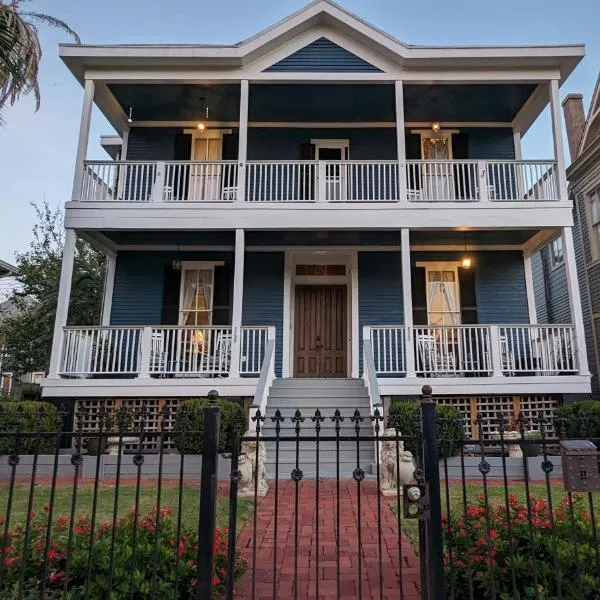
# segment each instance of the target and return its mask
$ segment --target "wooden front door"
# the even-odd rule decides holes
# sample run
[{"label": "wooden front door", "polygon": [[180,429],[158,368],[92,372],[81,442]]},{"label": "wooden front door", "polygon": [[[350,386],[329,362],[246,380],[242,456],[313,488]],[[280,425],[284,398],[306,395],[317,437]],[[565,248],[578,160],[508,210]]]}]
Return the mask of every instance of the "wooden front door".
[{"label": "wooden front door", "polygon": [[294,328],[295,332],[294,351],[294,376],[311,378],[347,377],[347,293],[346,286],[295,286],[295,313]]}]

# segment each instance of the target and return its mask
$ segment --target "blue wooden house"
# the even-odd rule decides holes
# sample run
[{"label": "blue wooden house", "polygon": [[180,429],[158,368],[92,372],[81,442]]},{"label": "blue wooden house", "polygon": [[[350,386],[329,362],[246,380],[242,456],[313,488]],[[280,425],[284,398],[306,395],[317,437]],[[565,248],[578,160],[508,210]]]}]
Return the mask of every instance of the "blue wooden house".
[{"label": "blue wooden house", "polygon": [[[367,410],[394,397],[414,397],[429,382],[439,403],[454,404],[465,416],[551,412],[567,393],[588,393],[590,385],[572,233],[572,203],[568,197],[559,110],[559,89],[585,53],[583,46],[463,47],[408,46],[327,0],[319,0],[247,40],[232,45],[61,45],[60,57],[85,89],[72,197],[66,203],[66,240],[51,367],[43,392],[48,398],[69,398],[90,406],[147,405],[154,410],[217,389],[221,396],[237,398],[264,409],[325,406]],[[106,255],[108,265],[102,322],[93,328],[66,327],[75,237],[83,237]],[[566,282],[565,310],[540,324],[536,317],[532,256],[556,237],[562,241]],[[520,141],[547,105],[551,109],[554,152],[545,161],[524,159]],[[104,139],[110,160],[87,160],[90,116],[96,108],[106,116],[118,135]],[[493,429],[479,431],[468,426],[473,435],[491,435]]]}]

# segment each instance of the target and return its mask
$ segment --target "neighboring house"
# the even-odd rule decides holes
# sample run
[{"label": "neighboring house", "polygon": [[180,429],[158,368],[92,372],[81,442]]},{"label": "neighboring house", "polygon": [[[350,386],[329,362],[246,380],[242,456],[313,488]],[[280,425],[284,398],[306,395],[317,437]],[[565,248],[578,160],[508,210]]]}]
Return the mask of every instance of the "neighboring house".
[{"label": "neighboring house", "polygon": [[[12,386],[13,376],[10,358],[6,353],[4,349],[3,341],[1,331],[0,333],[0,395],[10,393]],[[0,280],[5,280],[12,277],[17,274],[17,268],[7,262],[0,260]],[[12,307],[12,302],[8,300],[4,301],[0,297],[0,321],[2,320],[2,316],[10,311]]]},{"label": "neighboring house", "polygon": [[[275,407],[369,409],[382,398],[413,397],[429,382],[439,402],[454,404],[466,416],[524,413],[528,417],[551,413],[567,393],[589,394],[590,386],[560,124],[559,88],[585,54],[583,46],[445,47],[407,46],[327,0],[313,3],[248,40],[234,45],[60,46],[60,57],[85,89],[72,198],[66,203],[66,239],[50,374],[43,384],[45,397],[72,398],[89,406],[146,405],[152,410],[217,389],[222,397],[253,398],[270,416]],[[75,236],[81,235],[109,257],[101,328],[66,328]],[[532,256],[557,236],[561,241],[567,285],[562,310],[537,323]],[[554,154],[543,161],[522,159],[520,140],[548,104],[552,113]],[[90,117],[95,104],[116,129],[114,161],[87,161]],[[488,436],[495,427],[490,423],[480,433]]]},{"label": "neighboring house", "polygon": [[570,185],[570,193],[574,203],[574,233],[584,321],[590,369],[593,375],[592,386],[595,395],[600,398],[600,203],[600,76],[595,87],[587,118],[584,111],[582,94],[569,94],[563,102],[563,108],[572,163],[566,172]]}]

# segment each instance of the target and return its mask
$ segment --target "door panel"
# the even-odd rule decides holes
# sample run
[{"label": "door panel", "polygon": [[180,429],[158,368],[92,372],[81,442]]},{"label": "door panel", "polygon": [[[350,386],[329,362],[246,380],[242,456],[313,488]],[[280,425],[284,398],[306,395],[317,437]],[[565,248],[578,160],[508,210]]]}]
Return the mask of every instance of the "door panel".
[{"label": "door panel", "polygon": [[347,377],[347,297],[346,286],[297,286],[295,294],[295,312],[294,377]]}]

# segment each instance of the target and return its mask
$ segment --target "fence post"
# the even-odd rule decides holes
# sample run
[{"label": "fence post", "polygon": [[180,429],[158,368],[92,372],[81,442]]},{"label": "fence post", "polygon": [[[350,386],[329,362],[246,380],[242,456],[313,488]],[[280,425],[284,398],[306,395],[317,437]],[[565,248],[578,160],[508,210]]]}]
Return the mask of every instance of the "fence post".
[{"label": "fence post", "polygon": [[436,405],[432,397],[432,387],[426,384],[422,389],[421,411],[422,416],[424,458],[424,468],[428,485],[430,510],[427,531],[427,538],[429,594],[429,600],[445,600],[445,588],[443,558],[443,536],[441,506],[441,492],[437,443]]},{"label": "fence post", "polygon": [[198,545],[196,565],[197,569],[197,585],[195,594],[196,600],[212,599],[212,584],[214,569],[214,543],[216,520],[217,485],[218,469],[218,458],[220,411],[219,407],[216,403],[218,392],[213,390],[208,393],[210,405],[204,408],[204,429],[200,492],[199,520],[198,527]]}]

